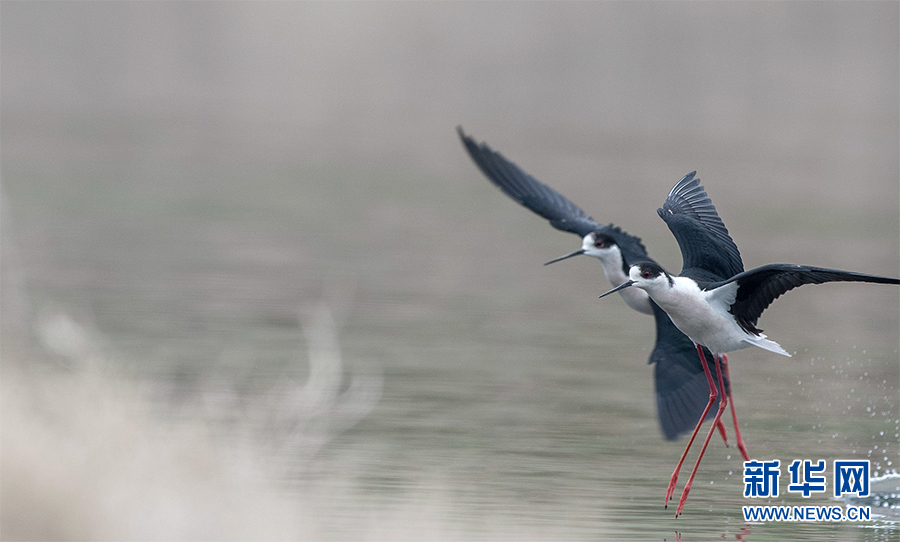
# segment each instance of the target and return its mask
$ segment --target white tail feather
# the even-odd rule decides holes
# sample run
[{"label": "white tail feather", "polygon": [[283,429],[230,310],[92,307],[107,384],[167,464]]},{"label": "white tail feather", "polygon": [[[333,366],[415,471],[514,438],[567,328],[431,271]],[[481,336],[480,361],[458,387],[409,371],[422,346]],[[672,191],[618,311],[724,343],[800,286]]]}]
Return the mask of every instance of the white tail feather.
[{"label": "white tail feather", "polygon": [[766,339],[766,335],[762,334],[752,338],[749,337],[741,339],[745,342],[772,352],[780,354],[789,357],[793,357],[789,353],[782,348],[779,344],[773,341]]}]

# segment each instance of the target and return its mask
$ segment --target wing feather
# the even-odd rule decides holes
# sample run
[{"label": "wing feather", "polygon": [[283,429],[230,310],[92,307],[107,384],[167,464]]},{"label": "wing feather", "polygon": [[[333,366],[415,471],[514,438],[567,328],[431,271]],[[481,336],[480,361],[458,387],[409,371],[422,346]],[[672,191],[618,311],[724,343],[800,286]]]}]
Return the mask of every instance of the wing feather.
[{"label": "wing feather", "polygon": [[711,286],[715,288],[734,281],[738,282],[738,290],[730,311],[744,330],[757,335],[762,331],[756,328],[756,324],[763,311],[776,299],[788,291],[806,284],[821,284],[829,282],[864,282],[890,284],[900,284],[900,279],[817,267],[789,264],[771,264],[738,274],[726,282]]},{"label": "wing feather", "polygon": [[[655,365],[654,376],[658,416],[662,432],[667,440],[675,440],[679,435],[691,431],[695,426],[708,402],[709,386],[693,342],[676,328],[666,313],[654,303],[651,303],[656,321],[657,341],[648,362]],[[704,352],[715,382],[718,378],[712,355],[704,346]],[[718,400],[707,414],[707,418],[714,417]],[[726,390],[730,390],[730,382],[723,378]]]},{"label": "wing feather", "polygon": [[679,244],[683,258],[683,271],[689,269],[700,272],[704,280],[722,280],[733,276],[743,271],[742,260],[738,249],[699,180],[695,176],[697,172],[691,172],[684,177],[673,187],[658,214],[667,224]]},{"label": "wing feather", "polygon": [[594,231],[603,230],[602,226],[566,197],[533,177],[484,143],[480,144],[464,133],[460,126],[457,130],[464,146],[474,162],[489,180],[511,198],[549,221],[552,226],[563,231],[574,233],[582,237]]}]

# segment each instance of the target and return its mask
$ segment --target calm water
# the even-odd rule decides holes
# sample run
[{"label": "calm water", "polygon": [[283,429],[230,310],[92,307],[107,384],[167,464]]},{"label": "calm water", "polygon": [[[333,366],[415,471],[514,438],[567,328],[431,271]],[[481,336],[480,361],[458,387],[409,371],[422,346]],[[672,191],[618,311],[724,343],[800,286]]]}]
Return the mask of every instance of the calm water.
[{"label": "calm water", "polygon": [[[184,190],[177,179],[151,192],[110,179],[49,190],[38,176],[20,183],[13,168],[6,178],[30,305],[46,343],[68,317],[90,330],[96,354],[140,386],[155,415],[166,423],[200,422],[220,451],[244,450],[305,520],[299,532],[315,538],[559,539],[760,540],[793,539],[896,540],[897,511],[876,509],[878,520],[864,524],[745,525],[740,456],[714,438],[695,483],[683,517],[676,520],[662,506],[665,485],[684,443],[663,441],[657,426],[648,354],[652,322],[615,299],[596,300],[607,287],[596,262],[586,260],[544,268],[540,263],[577,245],[576,238],[552,231],[489,187],[475,172],[463,179],[430,178],[418,172],[318,168],[255,172],[218,172]],[[897,293],[887,288],[831,285],[791,293],[763,317],[763,327],[796,356],[788,360],[748,349],[731,355],[737,407],[751,456],[763,460],[870,458],[877,473],[894,471],[897,459]],[[888,247],[897,240],[861,237],[860,241]],[[63,366],[79,368],[85,361],[56,356]],[[832,502],[823,497],[785,502],[824,505]],[[826,310],[837,298],[840,311]]]}]

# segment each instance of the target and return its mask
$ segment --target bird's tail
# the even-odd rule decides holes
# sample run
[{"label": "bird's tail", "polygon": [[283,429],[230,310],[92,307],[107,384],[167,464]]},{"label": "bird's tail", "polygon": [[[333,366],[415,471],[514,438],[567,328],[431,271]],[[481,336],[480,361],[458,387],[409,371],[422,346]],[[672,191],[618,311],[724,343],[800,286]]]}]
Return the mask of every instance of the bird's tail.
[{"label": "bird's tail", "polygon": [[772,352],[780,354],[789,357],[793,357],[789,353],[782,348],[778,343],[767,339],[765,334],[760,334],[757,336],[744,338],[742,340],[754,346],[756,346]]}]

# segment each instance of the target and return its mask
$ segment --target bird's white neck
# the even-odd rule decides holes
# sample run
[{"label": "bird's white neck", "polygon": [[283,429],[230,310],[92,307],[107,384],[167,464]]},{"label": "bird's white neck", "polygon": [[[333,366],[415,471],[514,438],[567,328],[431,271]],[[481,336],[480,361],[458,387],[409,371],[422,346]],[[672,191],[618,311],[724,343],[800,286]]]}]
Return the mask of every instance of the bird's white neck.
[{"label": "bird's white neck", "polygon": [[[620,249],[616,245],[614,247],[604,250],[599,254],[590,254],[600,260],[605,274],[607,278],[613,286],[618,286],[630,279],[623,268],[624,264]],[[639,288],[627,288],[619,292],[626,304],[634,310],[647,314],[652,314],[652,309],[650,303],[650,296],[643,290]]]}]

